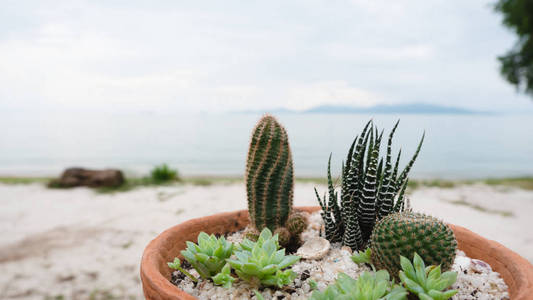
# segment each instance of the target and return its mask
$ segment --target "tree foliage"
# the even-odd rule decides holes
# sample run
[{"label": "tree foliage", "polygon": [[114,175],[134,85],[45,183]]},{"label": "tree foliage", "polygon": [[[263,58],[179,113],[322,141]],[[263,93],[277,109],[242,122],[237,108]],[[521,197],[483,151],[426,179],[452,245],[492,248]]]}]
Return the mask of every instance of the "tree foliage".
[{"label": "tree foliage", "polygon": [[533,0],[499,0],[494,9],[504,15],[503,24],[512,30],[518,35],[518,39],[514,46],[505,55],[498,57],[500,64],[500,71],[507,81],[516,86],[518,90],[521,90],[533,97],[533,42],[532,38],[533,28]]}]

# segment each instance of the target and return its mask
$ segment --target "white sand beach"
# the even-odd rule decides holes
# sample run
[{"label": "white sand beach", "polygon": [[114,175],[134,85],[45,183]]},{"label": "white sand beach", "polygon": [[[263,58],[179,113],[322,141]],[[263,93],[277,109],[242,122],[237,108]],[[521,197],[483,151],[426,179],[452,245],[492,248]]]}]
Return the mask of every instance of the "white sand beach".
[{"label": "white sand beach", "polygon": [[[41,184],[17,185],[0,184],[0,197],[2,204],[0,218],[0,299],[143,299],[139,275],[139,264],[144,247],[159,233],[169,227],[191,218],[222,212],[246,208],[245,191],[242,183],[205,186],[181,185],[138,188],[130,191],[110,194],[100,194],[86,188],[65,190],[49,189]],[[410,196],[414,210],[426,212],[452,223],[464,226],[486,237],[498,241],[533,262],[533,217],[533,191],[479,184],[447,188],[423,187],[415,190]],[[295,187],[295,205],[316,205],[312,183],[298,183]],[[318,186],[319,191],[325,191],[325,186]]]}]

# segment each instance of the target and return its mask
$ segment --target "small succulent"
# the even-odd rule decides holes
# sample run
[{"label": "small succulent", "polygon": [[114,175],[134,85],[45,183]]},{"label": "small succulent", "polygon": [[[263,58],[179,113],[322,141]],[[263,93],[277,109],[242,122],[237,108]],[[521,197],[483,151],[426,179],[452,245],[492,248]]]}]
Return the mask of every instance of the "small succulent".
[{"label": "small succulent", "polygon": [[313,300],[370,300],[397,300],[406,299],[407,291],[401,286],[391,284],[388,272],[384,270],[381,270],[375,273],[365,271],[356,280],[343,273],[340,273],[335,283],[329,286],[322,292],[318,291],[314,291],[310,299]]},{"label": "small succulent", "polygon": [[248,282],[255,286],[276,286],[281,288],[285,285],[289,284],[296,278],[296,273],[291,270],[286,268],[297,262],[300,258],[299,256],[285,255],[285,249],[280,249],[277,235],[272,236],[271,231],[266,227],[260,234],[256,242],[246,239],[239,245],[239,249],[234,252],[236,259],[227,259],[227,261],[235,271],[239,278]]},{"label": "small succulent", "polygon": [[176,257],[173,262],[168,262],[167,265],[172,269],[178,270],[188,277],[194,282],[198,282],[198,279],[187,271],[181,267],[181,263],[180,259]]},{"label": "small succulent", "polygon": [[221,272],[212,277],[213,282],[218,285],[221,285],[226,288],[230,288],[235,280],[235,278],[231,276],[231,269],[229,263],[226,263],[222,269]]},{"label": "small succulent", "polygon": [[457,293],[457,290],[444,290],[450,287],[457,280],[457,273],[451,271],[445,272],[441,274],[440,266],[432,266],[426,267],[422,258],[416,253],[414,254],[413,265],[406,257],[402,256],[400,257],[402,269],[399,273],[400,280],[409,291],[417,295],[422,300],[445,300],[450,298]]},{"label": "small succulent", "polygon": [[352,261],[356,263],[356,264],[360,264],[364,263],[368,264],[372,264],[371,257],[371,250],[372,249],[368,248],[364,251],[356,251],[351,257]]},{"label": "small succulent", "polygon": [[212,277],[221,272],[226,263],[226,259],[230,257],[233,251],[233,245],[231,242],[227,242],[224,237],[217,238],[213,235],[209,235],[202,231],[198,236],[198,244],[188,241],[186,243],[188,248],[180,252],[183,256],[193,267],[199,273],[202,278],[207,279]]}]

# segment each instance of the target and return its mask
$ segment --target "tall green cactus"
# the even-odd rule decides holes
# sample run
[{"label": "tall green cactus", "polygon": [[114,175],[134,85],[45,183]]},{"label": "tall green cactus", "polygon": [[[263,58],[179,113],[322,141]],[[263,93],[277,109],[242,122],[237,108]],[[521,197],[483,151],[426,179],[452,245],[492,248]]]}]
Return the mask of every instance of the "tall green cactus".
[{"label": "tall green cactus", "polygon": [[250,222],[260,231],[265,227],[274,232],[285,227],[292,209],[294,180],[293,175],[293,166],[292,157],[286,130],[273,116],[267,114],[263,116],[253,130],[247,158],[246,171],[245,175]]}]

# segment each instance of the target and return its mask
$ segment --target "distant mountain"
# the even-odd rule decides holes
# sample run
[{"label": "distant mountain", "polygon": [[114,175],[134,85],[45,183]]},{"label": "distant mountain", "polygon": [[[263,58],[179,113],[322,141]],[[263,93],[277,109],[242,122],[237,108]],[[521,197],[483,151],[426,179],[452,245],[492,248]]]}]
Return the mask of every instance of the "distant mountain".
[{"label": "distant mountain", "polygon": [[387,105],[377,105],[369,107],[337,106],[339,105],[326,105],[318,106],[302,111],[297,111],[284,108],[278,108],[266,110],[254,110],[242,111],[239,113],[262,113],[267,112],[281,114],[285,113],[304,114],[359,114],[367,114],[371,113],[382,114],[472,114],[487,113],[485,112],[470,110],[462,108],[421,103],[409,103],[411,104]]},{"label": "distant mountain", "polygon": [[271,108],[273,109],[255,110],[250,110],[236,111],[236,113],[248,114],[252,114],[269,113],[274,113],[279,114],[288,113],[292,114],[297,113],[301,113],[298,111],[292,110],[285,108]]},{"label": "distant mountain", "polygon": [[456,107],[443,106],[421,103],[410,103],[412,104],[389,105],[378,105],[364,108],[360,107],[340,106],[334,106],[330,105],[318,106],[304,111],[304,113],[369,113],[392,114],[474,114],[479,112]]}]

